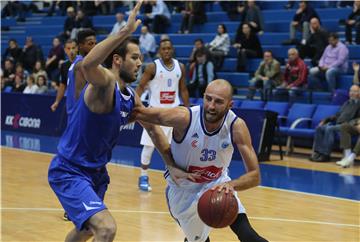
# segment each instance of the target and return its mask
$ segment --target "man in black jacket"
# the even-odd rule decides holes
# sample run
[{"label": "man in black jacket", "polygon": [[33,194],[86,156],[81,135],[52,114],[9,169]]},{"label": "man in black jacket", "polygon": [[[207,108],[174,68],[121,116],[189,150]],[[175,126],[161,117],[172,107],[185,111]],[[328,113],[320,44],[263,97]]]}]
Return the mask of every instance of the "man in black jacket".
[{"label": "man in black jacket", "polygon": [[311,62],[313,66],[317,66],[320,59],[324,51],[328,44],[328,35],[329,35],[327,31],[321,27],[320,22],[318,18],[315,17],[311,19],[310,24],[311,33],[309,38],[306,41],[305,45],[302,45],[302,44],[298,46],[300,57],[303,59],[307,57],[312,58]]},{"label": "man in black jacket", "polygon": [[[335,115],[322,120],[316,130],[313,147],[315,152],[311,155],[310,160],[318,162],[325,162],[330,160],[330,156],[334,142],[335,138],[335,133],[340,130],[341,124],[348,122],[356,118],[360,118],[360,87],[357,85],[352,85],[349,92],[350,99],[344,103],[341,107],[339,111]],[[333,121],[336,124],[332,124]]]}]

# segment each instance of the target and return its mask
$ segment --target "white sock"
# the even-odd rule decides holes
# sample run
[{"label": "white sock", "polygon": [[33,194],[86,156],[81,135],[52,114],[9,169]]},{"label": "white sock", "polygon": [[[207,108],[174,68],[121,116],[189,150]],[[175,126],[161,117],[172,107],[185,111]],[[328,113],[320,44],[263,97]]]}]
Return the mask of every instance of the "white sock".
[{"label": "white sock", "polygon": [[345,158],[349,156],[351,153],[351,149],[345,149],[344,152],[344,156]]},{"label": "white sock", "polygon": [[352,161],[354,161],[356,157],[355,153],[352,152],[349,156],[348,158]]},{"label": "white sock", "polygon": [[141,176],[148,176],[148,172],[147,169],[145,169],[141,168]]}]

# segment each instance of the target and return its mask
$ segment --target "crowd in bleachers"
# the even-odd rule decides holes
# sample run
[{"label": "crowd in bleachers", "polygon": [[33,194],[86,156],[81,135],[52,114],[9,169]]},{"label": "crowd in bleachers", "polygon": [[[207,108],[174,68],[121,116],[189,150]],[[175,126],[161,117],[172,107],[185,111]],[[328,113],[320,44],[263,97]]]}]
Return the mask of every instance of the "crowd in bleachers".
[{"label": "crowd in bleachers", "polygon": [[[176,2],[157,0],[144,1],[142,12],[143,27],[134,34],[139,38],[145,65],[157,58],[157,44],[161,38],[169,38],[173,40],[177,58],[187,66],[188,89],[192,97],[201,97],[207,83],[218,77],[228,79],[234,86],[238,97],[249,99],[259,98],[264,101],[301,101],[304,96],[313,96],[313,92],[322,91],[331,98],[339,89],[348,90],[352,83],[359,83],[360,36],[360,1],[323,1],[319,2],[291,1],[281,3],[281,16],[277,11],[265,10],[270,3],[251,1],[221,1],[217,3],[209,1]],[[1,90],[7,92],[16,92],[46,94],[55,94],[61,80],[60,67],[67,58],[63,47],[68,39],[76,39],[77,32],[86,28],[93,28],[102,39],[110,34],[114,34],[125,25],[127,10],[133,6],[134,1],[54,1],[49,3],[34,1],[9,1],[2,7],[2,36],[7,35],[8,46],[2,52]],[[48,31],[47,27],[29,25],[23,35],[11,34],[12,27],[40,13],[41,23],[51,28],[51,36],[40,31]],[[331,19],[331,9],[341,9],[341,19]],[[329,8],[329,13],[322,11]]]}]

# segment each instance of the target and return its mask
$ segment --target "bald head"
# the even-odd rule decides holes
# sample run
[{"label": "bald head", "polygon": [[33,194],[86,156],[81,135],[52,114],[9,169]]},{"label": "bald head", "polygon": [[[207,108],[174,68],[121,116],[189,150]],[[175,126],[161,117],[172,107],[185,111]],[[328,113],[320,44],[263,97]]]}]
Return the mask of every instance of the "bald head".
[{"label": "bald head", "polygon": [[230,100],[232,99],[233,92],[233,88],[231,84],[227,81],[223,79],[217,79],[209,83],[205,91],[205,93],[215,93],[219,95],[225,99]]},{"label": "bald head", "polygon": [[349,94],[350,99],[360,99],[360,87],[357,85],[352,85],[350,89]]}]

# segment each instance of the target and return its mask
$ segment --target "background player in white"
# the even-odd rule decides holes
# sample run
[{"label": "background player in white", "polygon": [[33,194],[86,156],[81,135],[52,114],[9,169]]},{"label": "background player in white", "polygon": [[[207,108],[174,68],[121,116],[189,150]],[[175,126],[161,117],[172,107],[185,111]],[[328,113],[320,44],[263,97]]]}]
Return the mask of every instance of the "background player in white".
[{"label": "background player in white", "polygon": [[[149,106],[156,107],[175,107],[181,105],[180,97],[181,97],[183,104],[188,107],[189,105],[189,95],[187,90],[185,76],[186,78],[185,66],[177,60],[173,58],[174,50],[172,43],[169,39],[160,40],[159,51],[160,58],[155,60],[154,62],[147,65],[138,87],[136,89],[137,94],[141,96],[145,89],[149,89]],[[143,147],[141,155],[141,174],[138,183],[140,189],[144,191],[151,191],[147,170],[149,166],[154,149],[154,145],[145,129],[144,128],[140,142]],[[172,127],[161,127],[168,138],[170,144],[172,135]]]},{"label": "background player in white", "polygon": [[[165,174],[168,184],[166,192],[170,212],[180,225],[186,236],[185,241],[198,242],[210,241],[209,236],[211,228],[202,222],[197,213],[197,206],[198,200],[203,193],[210,188],[217,189],[224,189],[228,192],[241,191],[259,185],[260,181],[260,172],[257,157],[251,143],[251,138],[245,122],[239,118],[230,110],[233,104],[232,97],[233,90],[229,82],[222,80],[215,80],[208,85],[205,91],[203,107],[197,106],[188,109],[184,107],[168,108],[135,108],[133,113],[137,119],[151,123],[173,127],[173,141],[171,145],[171,150],[177,166],[189,172],[197,172],[201,176],[196,178],[195,182],[183,179],[176,186],[166,170]],[[239,212],[237,219],[230,227],[241,242],[262,242],[267,241],[257,234],[251,226],[245,213],[245,209],[238,198]],[[227,173],[234,149],[233,142],[242,155],[247,172],[237,179],[231,180]]]}]

